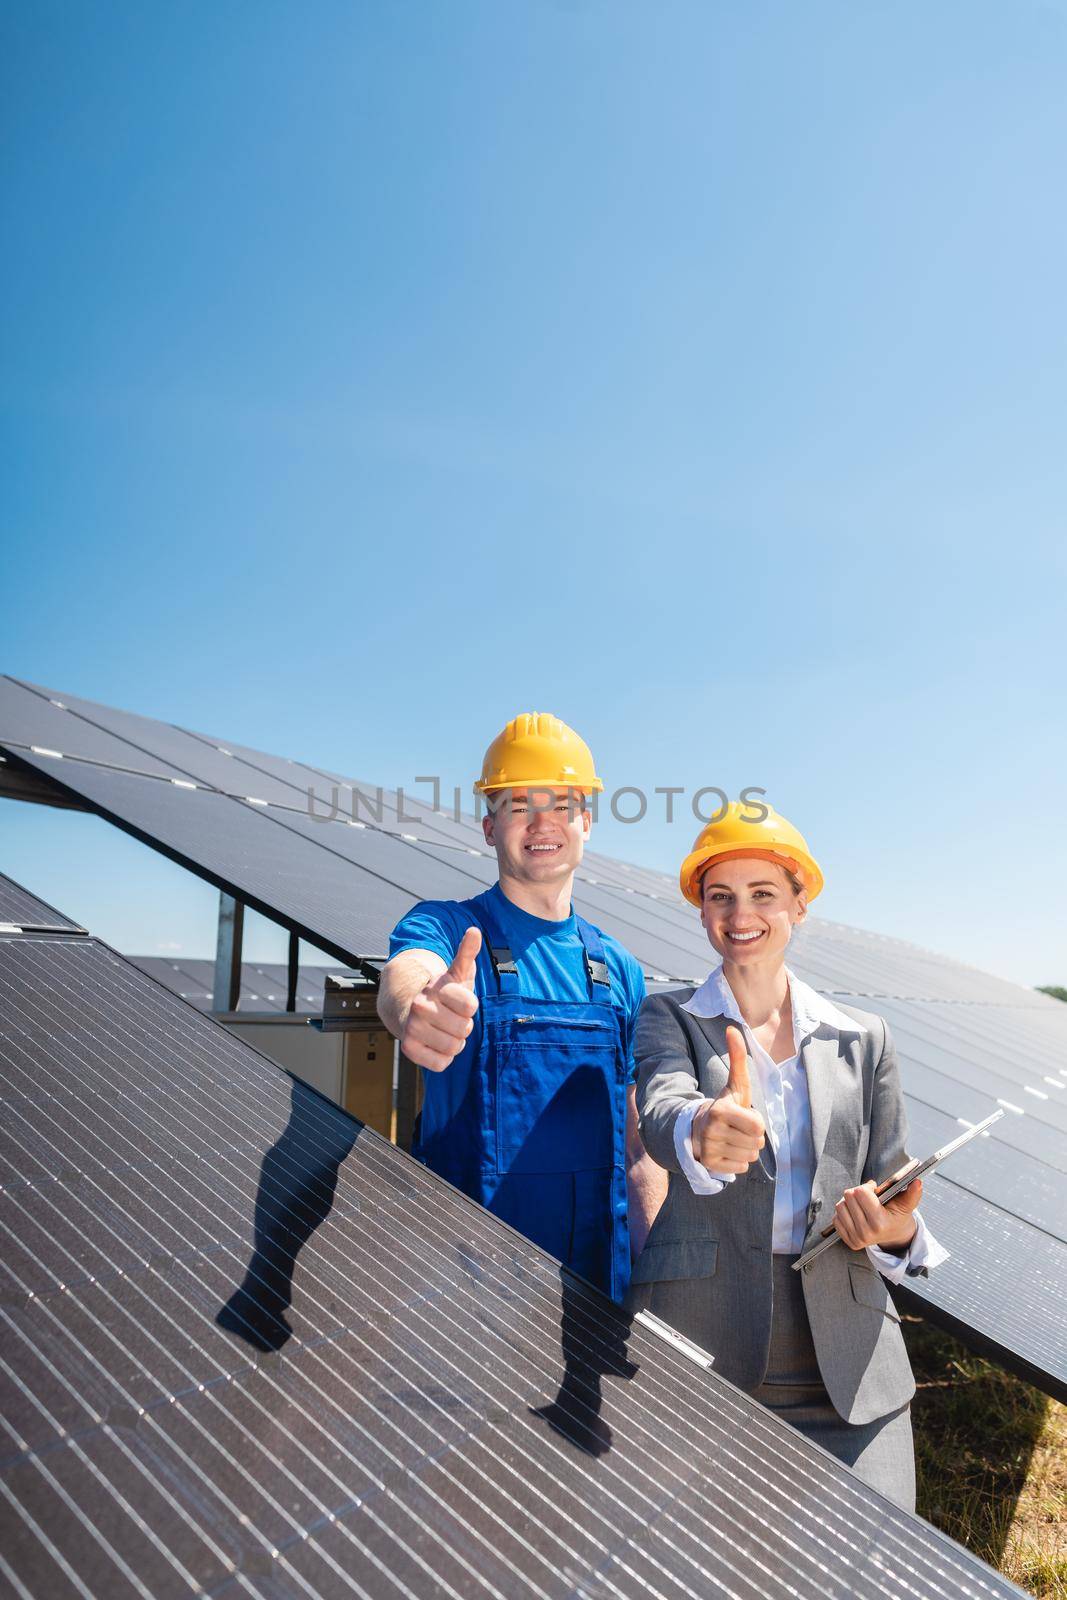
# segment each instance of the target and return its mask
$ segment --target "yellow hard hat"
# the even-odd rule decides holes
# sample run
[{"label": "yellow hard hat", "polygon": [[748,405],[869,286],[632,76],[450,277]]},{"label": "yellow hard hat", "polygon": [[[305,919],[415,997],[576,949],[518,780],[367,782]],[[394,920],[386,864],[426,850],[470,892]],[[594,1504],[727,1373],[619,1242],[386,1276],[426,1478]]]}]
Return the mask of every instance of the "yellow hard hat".
[{"label": "yellow hard hat", "polygon": [[[809,900],[814,899],[823,888],[823,876],[803,837],[793,825],[761,802],[742,803],[730,802],[721,820],[709,822],[701,831],[680,869],[680,887],[685,898],[698,907],[702,904],[701,877],[709,863],[716,860],[753,856],[777,861],[787,866],[801,880]],[[768,812],[762,820],[757,820],[749,814],[756,809]]]},{"label": "yellow hard hat", "polygon": [[603,790],[603,783],[595,772],[591,751],[575,731],[552,714],[533,712],[521,714],[512,719],[490,745],[484,757],[481,778],[473,784],[475,792],[486,794],[513,787],[566,787],[588,792]]}]

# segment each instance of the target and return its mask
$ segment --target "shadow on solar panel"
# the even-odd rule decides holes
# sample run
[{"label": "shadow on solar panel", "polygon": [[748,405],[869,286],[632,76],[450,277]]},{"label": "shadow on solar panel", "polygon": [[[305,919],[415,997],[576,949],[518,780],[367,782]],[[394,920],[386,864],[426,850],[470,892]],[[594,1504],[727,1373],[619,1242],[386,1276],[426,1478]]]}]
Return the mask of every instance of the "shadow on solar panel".
[{"label": "shadow on solar panel", "polygon": [[293,1083],[290,1118],[284,1133],[265,1155],[258,1182],[254,1219],[254,1249],[242,1282],[218,1313],[217,1324],[262,1351],[279,1351],[293,1334],[285,1315],[292,1301],[292,1284],[298,1256],[315,1230],[326,1220],[333,1206],[340,1165],[351,1152],[361,1125],[353,1119],[328,1114],[316,1093],[299,1083]]},{"label": "shadow on solar panel", "polygon": [[[254,1247],[243,1280],[216,1315],[216,1323],[260,1352],[281,1351],[294,1332],[286,1316],[292,1302],[293,1280],[300,1252],[333,1209],[340,1166],[351,1153],[362,1128],[355,1119],[336,1117],[313,1090],[294,1082],[288,1125],[264,1158],[259,1176],[254,1215]],[[612,1432],[600,1416],[601,1380],[606,1372],[631,1377],[639,1370],[626,1356],[627,1321],[613,1311],[606,1317],[598,1339],[590,1343],[590,1291],[560,1271],[560,1349],[564,1373],[554,1398],[529,1410],[566,1441],[591,1455],[601,1455],[611,1447]],[[476,1275],[481,1269],[469,1254],[466,1260]]]}]

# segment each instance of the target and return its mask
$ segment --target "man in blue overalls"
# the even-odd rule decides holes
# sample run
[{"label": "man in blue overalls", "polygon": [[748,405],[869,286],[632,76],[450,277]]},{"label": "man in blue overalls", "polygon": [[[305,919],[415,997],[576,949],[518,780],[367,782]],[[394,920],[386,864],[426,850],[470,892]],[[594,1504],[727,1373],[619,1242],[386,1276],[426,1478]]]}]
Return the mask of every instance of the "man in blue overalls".
[{"label": "man in blue overalls", "polygon": [[488,891],[462,902],[421,902],[396,925],[381,983],[378,1012],[407,1055],[424,1069],[424,1098],[413,1154],[617,1301],[626,1292],[630,1268],[666,1191],[665,1174],[649,1160],[638,1139],[633,1087],[632,1031],[644,991],[643,973],[631,953],[571,910],[572,883],[592,821],[585,798],[602,787],[586,744],[556,717],[534,712],[514,718],[489,748],[476,790],[487,798],[484,838],[497,852],[499,880]]}]

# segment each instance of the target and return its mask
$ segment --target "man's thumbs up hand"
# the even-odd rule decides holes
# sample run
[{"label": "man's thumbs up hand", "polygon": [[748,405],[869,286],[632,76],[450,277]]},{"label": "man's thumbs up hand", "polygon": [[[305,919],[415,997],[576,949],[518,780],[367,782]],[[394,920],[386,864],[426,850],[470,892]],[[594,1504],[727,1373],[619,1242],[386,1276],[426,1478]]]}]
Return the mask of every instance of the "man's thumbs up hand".
[{"label": "man's thumbs up hand", "polygon": [[759,1113],[751,1109],[751,1088],[747,1052],[742,1032],[732,1024],[726,1028],[729,1075],[726,1087],[716,1100],[704,1102],[694,1117],[691,1139],[695,1158],[716,1175],[743,1174],[756,1159],[765,1143],[765,1128]]},{"label": "man's thumbs up hand", "polygon": [[451,964],[441,978],[437,980],[438,986],[453,983],[461,985],[473,993],[475,984],[476,960],[481,947],[482,937],[480,930],[472,926],[466,930]]},{"label": "man's thumbs up hand", "polygon": [[481,947],[482,935],[478,928],[470,927],[465,932],[451,963],[439,977],[428,984],[413,998],[401,1038],[401,1047],[410,1060],[435,1072],[446,1068],[462,1050],[473,1026],[473,1018],[478,1009],[478,1000],[474,992],[477,956]]}]

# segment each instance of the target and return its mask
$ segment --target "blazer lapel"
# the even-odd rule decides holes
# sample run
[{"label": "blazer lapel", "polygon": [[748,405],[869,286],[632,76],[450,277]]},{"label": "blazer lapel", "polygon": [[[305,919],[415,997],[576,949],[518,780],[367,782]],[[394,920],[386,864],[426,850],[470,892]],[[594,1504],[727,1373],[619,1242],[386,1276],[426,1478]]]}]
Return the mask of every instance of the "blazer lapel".
[{"label": "blazer lapel", "polygon": [[806,1076],[811,1118],[811,1128],[816,1170],[822,1156],[831,1120],[839,1054],[839,1041],[837,1035],[827,1037],[816,1034],[806,1040],[801,1049],[801,1060]]},{"label": "blazer lapel", "polygon": [[[726,1038],[726,1027],[731,1020],[725,1016],[707,1017],[691,1013],[715,1054],[722,1069],[722,1086],[716,1093],[725,1091],[729,1071],[729,1062]],[[750,1057],[750,1077],[753,1107],[762,1117],[765,1127],[769,1127],[769,1121],[761,1077]],[[760,1163],[769,1177],[774,1178],[776,1170],[776,1161],[769,1134],[760,1155]]]}]

